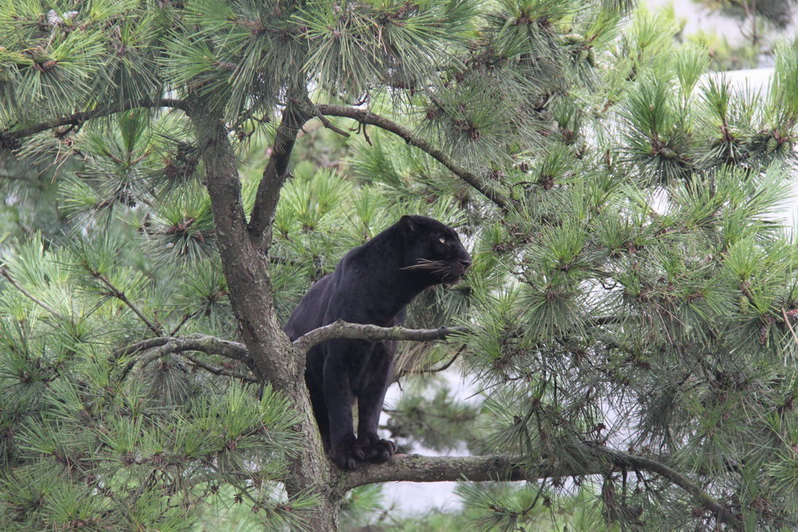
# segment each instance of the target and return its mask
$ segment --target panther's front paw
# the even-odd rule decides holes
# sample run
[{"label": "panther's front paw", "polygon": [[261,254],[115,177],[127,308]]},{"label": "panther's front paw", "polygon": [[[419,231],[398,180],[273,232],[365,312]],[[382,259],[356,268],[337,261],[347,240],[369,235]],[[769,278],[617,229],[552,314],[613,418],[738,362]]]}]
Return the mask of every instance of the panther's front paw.
[{"label": "panther's front paw", "polygon": [[364,451],[352,435],[352,438],[344,441],[332,444],[329,453],[331,460],[340,468],[346,470],[354,470],[366,460]]},{"label": "panther's front paw", "polygon": [[396,451],[397,448],[394,442],[390,440],[380,439],[364,447],[365,461],[372,463],[383,463],[389,460]]}]

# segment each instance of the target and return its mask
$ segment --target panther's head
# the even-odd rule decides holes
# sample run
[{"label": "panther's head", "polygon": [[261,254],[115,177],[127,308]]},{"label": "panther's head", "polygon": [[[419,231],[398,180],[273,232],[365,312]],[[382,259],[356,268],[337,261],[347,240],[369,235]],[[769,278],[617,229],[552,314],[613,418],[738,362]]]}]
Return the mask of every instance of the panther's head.
[{"label": "panther's head", "polygon": [[405,242],[404,270],[429,276],[431,284],[445,283],[450,284],[455,284],[461,280],[472,261],[470,256],[461,243],[457,234],[453,229],[434,219],[422,216],[403,216],[399,223],[401,227]]}]

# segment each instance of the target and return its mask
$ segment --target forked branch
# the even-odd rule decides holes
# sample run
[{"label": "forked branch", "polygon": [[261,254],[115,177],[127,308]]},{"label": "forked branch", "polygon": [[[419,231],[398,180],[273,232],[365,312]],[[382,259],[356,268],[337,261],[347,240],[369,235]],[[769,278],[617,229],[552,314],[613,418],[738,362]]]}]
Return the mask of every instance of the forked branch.
[{"label": "forked branch", "polygon": [[123,373],[122,378],[126,377],[128,373],[132,371],[136,373],[159,358],[171,354],[182,353],[188,351],[200,352],[212,355],[217,355],[234,360],[246,363],[250,361],[249,353],[245,346],[238,342],[234,342],[207,335],[193,335],[186,338],[176,338],[164,337],[148,339],[119,350],[114,354],[114,358],[120,356],[134,354],[138,352],[142,354],[129,362]]},{"label": "forked branch", "polygon": [[[635,455],[593,445],[582,444],[573,454],[583,458],[566,462],[542,460],[537,462],[493,456],[455,457],[427,457],[416,455],[398,455],[388,463],[366,467],[355,471],[342,473],[336,488],[342,494],[356,487],[368,484],[395,481],[431,482],[467,480],[476,481],[501,480],[529,480],[596,475],[631,470],[655,474],[678,486],[692,497],[707,511],[734,530],[744,530],[743,523],[737,515],[714,498],[691,479],[667,465],[668,458]],[[332,324],[313,330],[294,341],[294,346],[303,353],[321,342],[335,338],[361,339],[370,341],[389,340],[423,341],[440,340],[465,331],[461,328],[420,329],[389,328],[338,321]],[[149,363],[166,354],[193,351],[219,355],[247,363],[249,359],[248,351],[243,344],[208,336],[193,336],[188,338],[164,338],[148,339],[123,349],[120,354],[132,354],[140,351],[144,354],[130,363],[125,373],[135,368],[137,372]]]},{"label": "forked branch", "polygon": [[[124,373],[125,375],[136,367],[141,368],[166,355],[189,351],[193,351],[220,356],[249,364],[251,357],[244,343],[230,341],[207,335],[193,335],[185,338],[173,337],[159,337],[147,339],[119,349],[112,355],[112,360],[125,356],[140,354],[130,362]],[[339,320],[332,324],[311,331],[295,340],[293,344],[303,355],[314,346],[324,341],[337,338],[358,339],[373,341],[389,340],[422,341],[441,340],[453,335],[465,332],[466,328],[410,329],[399,327],[381,327],[373,325],[348,323]]]}]

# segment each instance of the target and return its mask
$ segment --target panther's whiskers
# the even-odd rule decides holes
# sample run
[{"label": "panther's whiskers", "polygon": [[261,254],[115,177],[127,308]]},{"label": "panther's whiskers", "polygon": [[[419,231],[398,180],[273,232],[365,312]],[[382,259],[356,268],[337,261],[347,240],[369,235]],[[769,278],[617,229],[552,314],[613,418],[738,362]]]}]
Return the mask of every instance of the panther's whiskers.
[{"label": "panther's whiskers", "polygon": [[427,271],[435,273],[445,273],[450,272],[451,268],[446,262],[419,258],[416,264],[401,268],[401,270]]}]

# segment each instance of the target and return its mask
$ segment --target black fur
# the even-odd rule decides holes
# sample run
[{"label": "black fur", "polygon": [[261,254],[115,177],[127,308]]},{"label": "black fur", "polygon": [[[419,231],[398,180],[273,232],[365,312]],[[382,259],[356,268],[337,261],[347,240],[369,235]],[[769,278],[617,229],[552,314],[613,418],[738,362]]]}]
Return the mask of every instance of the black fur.
[{"label": "black fur", "polygon": [[[403,216],[401,220],[376,236],[367,243],[348,252],[338,264],[335,271],[316,282],[300,302],[287,323],[285,331],[292,340],[312,330],[340,319],[352,323],[373,324],[387,327],[399,325],[404,321],[406,305],[424,289],[436,284],[459,282],[472,260],[453,229],[435,220],[421,216]],[[391,381],[396,341],[372,342],[360,340],[335,339],[319,344],[308,352],[305,377],[325,449],[336,464],[343,469],[353,469],[363,462],[379,463],[387,461],[396,450],[393,441],[379,439],[377,428],[386,390]],[[352,405],[356,400],[358,404],[358,423],[357,436],[353,432]]]}]

